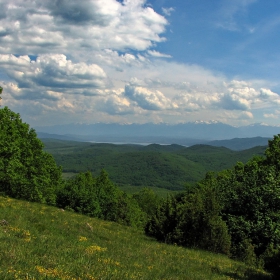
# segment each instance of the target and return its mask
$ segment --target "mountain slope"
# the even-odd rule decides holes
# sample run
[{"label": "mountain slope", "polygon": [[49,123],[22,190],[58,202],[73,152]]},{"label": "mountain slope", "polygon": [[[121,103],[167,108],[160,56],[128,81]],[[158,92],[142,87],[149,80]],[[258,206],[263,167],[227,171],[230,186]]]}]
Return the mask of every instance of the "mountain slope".
[{"label": "mountain slope", "polygon": [[190,279],[194,280],[207,279],[217,280],[222,279],[271,279],[270,275],[262,271],[249,267],[242,263],[231,260],[224,256],[211,253],[158,243],[135,229],[65,211],[54,207],[6,198],[0,196],[0,207],[1,211],[0,222],[0,279],[28,279],[39,280],[43,279],[88,280],[98,280],[121,279],[125,280],[138,279],[152,280],[157,279]]},{"label": "mountain slope", "polygon": [[80,172],[91,171],[94,175],[98,175],[101,169],[106,169],[112,181],[119,185],[145,186],[152,187],[157,187],[175,190],[183,189],[186,183],[194,183],[202,179],[207,171],[218,171],[229,168],[235,165],[237,161],[246,162],[254,155],[262,155],[266,147],[258,147],[242,151],[233,151],[224,147],[215,147],[207,145],[198,145],[187,147],[176,145],[162,145],[154,144],[146,146],[136,145],[93,144],[91,143],[46,139],[48,140],[44,140],[46,150],[53,155],[58,165],[62,166],[65,173],[76,173]]}]

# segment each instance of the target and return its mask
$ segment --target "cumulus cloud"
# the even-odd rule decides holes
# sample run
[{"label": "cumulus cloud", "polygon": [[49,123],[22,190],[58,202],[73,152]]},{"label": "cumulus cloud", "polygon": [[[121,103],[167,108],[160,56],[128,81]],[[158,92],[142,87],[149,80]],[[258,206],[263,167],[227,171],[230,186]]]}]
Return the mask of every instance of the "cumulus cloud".
[{"label": "cumulus cloud", "polygon": [[121,3],[115,0],[95,0],[77,1],[71,0],[51,1],[53,0],[38,1],[26,0],[24,3],[19,0],[3,0],[2,5],[4,13],[1,14],[0,19],[1,32],[0,41],[0,49],[1,53],[24,53],[28,54],[55,53],[64,53],[66,49],[74,50],[80,53],[87,49],[94,50],[99,50],[107,48],[118,50],[132,49],[137,50],[145,50],[154,44],[166,40],[161,35],[165,30],[165,28],[168,23],[164,17],[157,13],[150,7],[145,6],[145,1],[140,0],[124,1]]},{"label": "cumulus cloud", "polygon": [[[195,64],[191,65],[174,62],[169,54],[160,53],[157,49],[157,45],[165,41],[164,32],[169,23],[165,17],[174,12],[174,8],[163,8],[161,16],[144,0],[96,0],[74,1],[2,0],[0,4],[0,83],[5,87],[3,101],[27,115],[34,121],[41,120],[51,111],[49,118],[56,122],[58,116],[66,122],[75,116],[75,120],[88,122],[117,120],[125,122],[176,121],[196,120],[203,117],[228,121],[240,119],[246,121],[254,118],[252,111],[266,109],[265,117],[273,117],[269,110],[277,108],[280,103],[280,96],[271,90],[268,85],[260,81],[229,80],[225,77]],[[233,5],[230,15],[235,15],[242,5],[240,0],[237,6]],[[253,0],[247,0],[245,7]]]},{"label": "cumulus cloud", "polygon": [[[79,89],[84,88],[104,88],[106,84],[106,74],[102,68],[95,64],[88,65],[85,63],[74,63],[70,60],[67,59],[65,55],[52,54],[50,55],[46,55],[38,56],[36,60],[32,61],[28,56],[15,57],[14,55],[0,55],[0,65],[4,65],[10,78],[17,82],[18,88],[28,88],[34,90],[38,87],[51,88],[59,88],[64,89],[71,88],[71,89],[75,88]],[[54,96],[48,93],[54,91],[46,91],[46,96]]]},{"label": "cumulus cloud", "polygon": [[279,100],[279,95],[273,92],[269,89],[261,88],[260,91],[260,97],[264,99],[270,99],[275,100],[278,104]]},{"label": "cumulus cloud", "polygon": [[251,113],[253,112],[245,111],[243,112],[241,112],[238,117],[238,119],[243,120],[250,120],[254,118],[253,114]]},{"label": "cumulus cloud", "polygon": [[243,98],[236,94],[225,94],[223,95],[222,95],[218,103],[222,108],[229,110],[246,110],[250,109],[250,103],[247,99]]},{"label": "cumulus cloud", "polygon": [[102,8],[100,6],[100,1],[89,1],[61,0],[59,1],[46,1],[46,7],[48,7],[50,11],[52,16],[59,21],[60,21],[72,24],[90,24],[104,26],[108,25],[112,20],[116,14],[120,6],[118,2],[114,1],[107,0],[109,5]]},{"label": "cumulus cloud", "polygon": [[125,115],[134,113],[137,111],[129,99],[125,97],[123,93],[120,88],[120,90],[115,90],[107,92],[103,99],[102,97],[98,103],[98,109],[107,113],[111,115]]},{"label": "cumulus cloud", "polygon": [[101,88],[105,86],[104,81],[106,75],[102,68],[94,64],[88,65],[85,63],[72,63],[72,61],[67,59],[65,55],[45,55],[38,57],[31,69],[34,78],[32,79],[40,85],[52,87],[75,88],[75,87],[79,88],[92,87]]},{"label": "cumulus cloud", "polygon": [[151,91],[145,88],[141,87],[137,87],[129,85],[126,85],[125,88],[124,95],[137,103],[137,105],[144,109],[149,110],[162,110],[167,109],[175,107],[174,106],[169,99],[164,96],[161,92],[157,90],[155,91]]}]

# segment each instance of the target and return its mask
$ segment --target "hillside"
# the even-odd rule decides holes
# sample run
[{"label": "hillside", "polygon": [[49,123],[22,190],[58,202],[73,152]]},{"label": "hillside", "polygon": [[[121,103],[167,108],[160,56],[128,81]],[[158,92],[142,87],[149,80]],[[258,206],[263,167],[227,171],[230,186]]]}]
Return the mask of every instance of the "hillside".
[{"label": "hillside", "polygon": [[0,257],[0,279],[61,279],[82,280],[137,279],[153,280],[158,279],[188,279],[192,280],[211,279],[273,279],[263,271],[249,267],[242,263],[231,260],[224,256],[197,250],[192,250],[176,246],[163,244],[154,241],[135,229],[65,211],[54,207],[6,198],[0,196]]},{"label": "hillside", "polygon": [[233,151],[224,147],[217,147],[206,145],[198,145],[187,147],[176,145],[163,145],[153,144],[145,146],[139,145],[126,145],[103,144],[47,139],[43,139],[45,146],[45,150],[53,155],[58,165],[62,166],[65,175],[71,175],[79,172],[90,171],[95,175],[99,173],[101,169],[105,168],[110,175],[110,179],[117,184],[121,186],[143,186],[163,188],[174,190],[182,190],[187,182],[192,184],[202,179],[205,175],[207,171],[218,171],[229,168],[235,165],[237,161],[246,162],[254,155],[263,155],[266,147],[257,147],[241,151]]}]

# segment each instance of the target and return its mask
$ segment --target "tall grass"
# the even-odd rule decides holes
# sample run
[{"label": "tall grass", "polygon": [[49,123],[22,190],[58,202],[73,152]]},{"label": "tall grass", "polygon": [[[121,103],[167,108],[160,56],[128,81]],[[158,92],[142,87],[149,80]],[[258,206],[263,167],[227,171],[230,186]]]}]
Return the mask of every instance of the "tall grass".
[{"label": "tall grass", "polygon": [[45,205],[16,200],[0,196],[0,279],[78,279],[98,279],[102,280],[117,279],[164,279],[168,280],[175,279],[229,279],[271,279],[270,275],[262,271],[251,268],[242,263],[233,261],[224,256],[197,250],[191,250],[173,245],[160,244],[144,235],[141,231],[113,223],[91,218]]}]

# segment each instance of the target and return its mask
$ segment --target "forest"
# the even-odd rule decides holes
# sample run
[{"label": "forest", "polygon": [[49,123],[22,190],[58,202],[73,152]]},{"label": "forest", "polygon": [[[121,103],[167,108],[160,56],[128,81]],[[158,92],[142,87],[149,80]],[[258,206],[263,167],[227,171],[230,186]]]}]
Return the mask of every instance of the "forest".
[{"label": "forest", "polygon": [[44,150],[53,155],[55,160],[58,165],[62,166],[63,177],[70,177],[81,172],[89,171],[96,177],[102,169],[106,169],[109,174],[110,179],[120,187],[126,190],[130,186],[137,190],[141,187],[159,188],[173,190],[184,190],[186,184],[193,184],[202,179],[208,171],[219,171],[230,168],[235,165],[237,161],[245,163],[252,157],[256,155],[263,156],[267,146],[258,146],[249,149],[238,151],[234,151],[224,147],[218,147],[207,145],[195,145],[188,147],[174,144],[168,145],[151,144],[146,146],[127,144],[113,144],[67,141],[42,138],[44,145]]},{"label": "forest", "polygon": [[[143,188],[138,192],[129,194],[122,190],[110,179],[105,160],[100,172],[95,175],[89,167],[87,171],[75,170],[76,175],[66,180],[62,175],[62,167],[57,165],[54,157],[44,149],[44,144],[37,136],[35,130],[21,120],[20,115],[12,111],[8,107],[0,108],[0,195],[35,202],[51,205],[67,210],[132,227],[143,230],[147,235],[155,238],[160,242],[179,245],[190,248],[197,248],[226,255],[231,258],[240,260],[255,267],[261,267],[274,274],[275,280],[280,274],[280,177],[280,135],[275,135],[268,143],[268,147],[258,155],[252,157],[245,162],[235,162],[233,166],[222,165],[216,170],[205,173],[203,177],[195,182],[195,177],[183,188],[178,182],[187,181],[183,174],[175,183],[182,190],[163,198],[156,195],[154,191],[149,188]],[[174,150],[171,156],[163,153],[167,162],[171,159],[179,165],[183,159],[189,160],[186,150],[174,146]],[[151,161],[160,161],[158,151],[145,151],[144,156],[150,157]],[[182,168],[180,173],[175,175],[180,177],[186,169]],[[132,166],[128,173],[133,173],[136,166]],[[131,158],[139,158],[137,153]],[[153,149],[159,147],[148,147]]]}]

